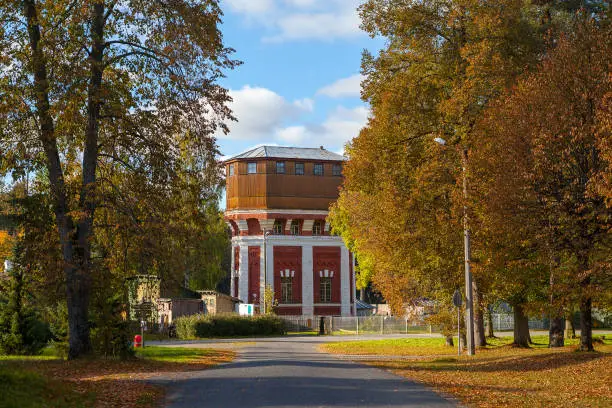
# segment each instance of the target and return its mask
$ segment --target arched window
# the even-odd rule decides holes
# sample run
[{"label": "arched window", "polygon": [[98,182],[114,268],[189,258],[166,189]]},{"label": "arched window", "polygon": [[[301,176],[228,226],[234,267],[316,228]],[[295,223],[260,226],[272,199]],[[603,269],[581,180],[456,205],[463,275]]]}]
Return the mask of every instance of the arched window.
[{"label": "arched window", "polygon": [[290,231],[291,235],[296,235],[294,236],[300,235],[300,221],[298,220],[292,220],[290,228]]},{"label": "arched window", "polygon": [[279,219],[276,219],[273,226],[273,233],[276,235],[283,235],[284,223],[284,221]]},{"label": "arched window", "polygon": [[322,235],[323,228],[322,226],[323,222],[319,220],[316,220],[313,224],[312,234],[315,235]]}]

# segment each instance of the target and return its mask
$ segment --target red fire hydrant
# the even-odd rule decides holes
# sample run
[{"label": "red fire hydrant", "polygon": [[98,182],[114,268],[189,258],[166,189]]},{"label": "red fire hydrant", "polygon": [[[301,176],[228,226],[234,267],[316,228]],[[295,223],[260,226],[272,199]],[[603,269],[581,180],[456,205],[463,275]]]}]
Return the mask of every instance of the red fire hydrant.
[{"label": "red fire hydrant", "polygon": [[142,347],[142,336],[140,335],[135,335],[134,338],[134,347],[137,348]]}]

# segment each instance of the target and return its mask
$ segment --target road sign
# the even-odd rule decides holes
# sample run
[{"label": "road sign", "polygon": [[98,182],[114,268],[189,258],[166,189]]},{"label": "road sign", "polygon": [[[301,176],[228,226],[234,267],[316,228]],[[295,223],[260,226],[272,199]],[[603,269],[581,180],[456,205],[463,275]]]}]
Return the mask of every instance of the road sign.
[{"label": "road sign", "polygon": [[453,296],[452,300],[455,307],[461,307],[462,303],[462,297],[461,293],[458,288],[454,293]]}]

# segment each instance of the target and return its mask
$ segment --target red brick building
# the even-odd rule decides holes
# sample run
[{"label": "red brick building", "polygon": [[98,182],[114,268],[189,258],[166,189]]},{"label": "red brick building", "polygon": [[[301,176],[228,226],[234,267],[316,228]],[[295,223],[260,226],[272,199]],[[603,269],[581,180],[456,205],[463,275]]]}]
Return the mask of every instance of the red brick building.
[{"label": "red brick building", "polygon": [[343,156],[322,149],[269,146],[262,146],[233,157],[225,161],[227,181],[227,205],[225,217],[232,230],[232,274],[231,285],[232,295],[246,303],[261,304],[266,285],[273,287],[278,305],[277,313],[287,315],[354,315],[355,287],[353,258],[340,237],[330,235],[327,220],[329,206],[338,198],[338,188],[342,181]]}]

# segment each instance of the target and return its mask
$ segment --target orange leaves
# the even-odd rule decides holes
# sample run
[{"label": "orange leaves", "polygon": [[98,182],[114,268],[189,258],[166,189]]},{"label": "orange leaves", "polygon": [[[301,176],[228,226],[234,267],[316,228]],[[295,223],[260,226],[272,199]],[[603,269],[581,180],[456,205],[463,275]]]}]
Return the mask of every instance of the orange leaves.
[{"label": "orange leaves", "polygon": [[[612,396],[612,371],[610,367],[612,363],[612,345],[600,345],[601,352],[593,353],[575,353],[573,347],[567,346],[561,349],[520,349],[503,346],[490,349],[480,349],[476,356],[456,358],[430,357],[385,361],[378,358],[368,364],[392,370],[399,375],[424,383],[439,391],[452,395],[468,406],[483,408],[512,407],[599,407],[608,406]],[[388,354],[404,355],[406,351],[415,355],[428,356],[427,352],[417,348],[391,349]],[[431,347],[429,355],[449,353]],[[350,345],[339,352],[355,354]],[[385,348],[371,344],[373,351]],[[366,342],[355,342],[355,346]]]}]

